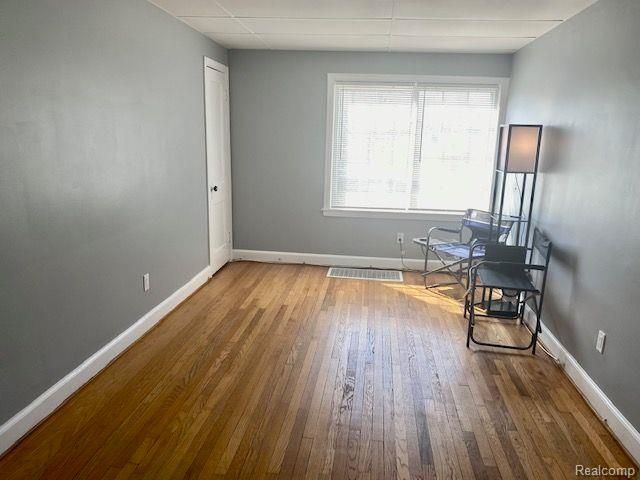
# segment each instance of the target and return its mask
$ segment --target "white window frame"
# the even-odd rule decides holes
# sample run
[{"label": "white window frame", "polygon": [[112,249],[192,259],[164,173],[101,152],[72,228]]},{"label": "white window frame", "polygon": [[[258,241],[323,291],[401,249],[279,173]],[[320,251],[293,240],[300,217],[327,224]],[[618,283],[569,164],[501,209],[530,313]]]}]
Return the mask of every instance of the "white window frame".
[{"label": "white window frame", "polygon": [[[374,74],[354,74],[328,73],[327,78],[326,149],[325,158],[324,201],[322,211],[325,216],[336,217],[349,217],[372,218],[435,220],[445,221],[452,220],[459,220],[464,211],[421,210],[403,211],[380,209],[337,208],[331,207],[332,153],[334,130],[334,102],[335,98],[334,89],[337,82],[353,81],[368,82],[413,82],[442,84],[487,85],[497,85],[499,90],[498,113],[498,122],[496,126],[496,149],[498,137],[498,126],[504,122],[508,94],[509,78],[505,77],[449,76],[418,75]],[[493,167],[495,168],[496,157],[494,154]]]}]

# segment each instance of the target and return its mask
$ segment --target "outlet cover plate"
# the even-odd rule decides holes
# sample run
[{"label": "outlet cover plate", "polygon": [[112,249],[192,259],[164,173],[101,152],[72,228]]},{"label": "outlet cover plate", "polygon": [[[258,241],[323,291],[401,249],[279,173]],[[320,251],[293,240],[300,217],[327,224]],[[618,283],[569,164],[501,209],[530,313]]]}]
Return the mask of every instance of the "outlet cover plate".
[{"label": "outlet cover plate", "polygon": [[599,353],[603,354],[606,336],[604,332],[600,330],[597,337],[596,344],[596,349]]}]

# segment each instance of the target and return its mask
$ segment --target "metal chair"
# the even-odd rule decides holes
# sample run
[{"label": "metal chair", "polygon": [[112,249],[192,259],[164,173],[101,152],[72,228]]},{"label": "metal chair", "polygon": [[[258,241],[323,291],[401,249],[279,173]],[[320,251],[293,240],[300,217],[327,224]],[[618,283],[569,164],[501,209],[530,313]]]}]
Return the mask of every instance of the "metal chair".
[{"label": "metal chair", "polygon": [[[553,244],[537,227],[534,231],[532,248],[497,244],[485,244],[484,259],[469,268],[468,279],[468,287],[465,298],[464,316],[468,318],[467,348],[471,342],[480,345],[520,350],[532,349],[532,353],[535,354],[538,335],[541,331],[541,316],[548,269]],[[486,342],[475,339],[473,335],[477,317],[487,317],[523,320],[526,304],[531,308],[536,318],[535,329],[531,334],[530,342],[527,346]],[[534,254],[539,254],[544,264],[533,264]],[[481,287],[482,291],[481,301],[476,302],[476,293]],[[500,299],[494,299],[494,293],[499,293]],[[483,314],[477,312],[478,308],[485,310]],[[529,262],[525,261],[529,252]],[[533,276],[542,276],[538,280]]]},{"label": "metal chair", "polygon": [[[484,255],[484,244],[491,242],[504,242],[510,234],[512,227],[519,219],[515,217],[503,215],[499,226],[490,212],[474,209],[468,209],[463,217],[459,228],[434,227],[429,230],[427,236],[413,239],[414,243],[422,247],[425,258],[423,275],[426,288],[431,288],[455,284],[465,285],[463,279],[467,269],[471,264],[473,260],[481,259]],[[435,273],[446,272],[453,275],[456,281],[431,284],[427,284],[427,277]],[[458,235],[458,241],[443,241],[432,238],[435,232],[443,232]],[[442,263],[441,267],[429,271],[428,266],[430,252]],[[466,229],[471,233],[467,241],[462,240]],[[452,269],[457,266],[456,272]]]}]

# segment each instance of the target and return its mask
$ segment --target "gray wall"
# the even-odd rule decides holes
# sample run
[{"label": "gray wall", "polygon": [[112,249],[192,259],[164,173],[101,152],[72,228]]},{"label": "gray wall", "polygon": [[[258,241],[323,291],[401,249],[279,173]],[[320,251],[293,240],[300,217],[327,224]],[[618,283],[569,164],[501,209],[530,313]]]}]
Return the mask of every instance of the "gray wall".
[{"label": "gray wall", "polygon": [[[322,215],[325,159],[327,73],[382,73],[487,76],[509,77],[511,68],[511,55],[480,55],[312,52],[289,52],[233,50],[230,54],[231,114],[234,235],[234,248],[262,250],[390,257],[398,257],[398,247],[395,241],[397,232],[404,232],[406,239],[422,235],[430,224],[424,221],[326,217]],[[419,252],[409,245],[408,257],[419,258]]]},{"label": "gray wall", "polygon": [[[208,264],[206,217],[203,82],[203,54],[226,62],[226,51],[143,0],[1,0],[0,15],[0,425],[191,278]],[[142,293],[142,274],[151,273],[151,292]]]},{"label": "gray wall", "polygon": [[[544,318],[546,324],[636,428],[640,428],[640,385],[638,371],[640,363],[640,326],[638,304],[640,289],[640,224],[637,220],[640,210],[640,57],[638,50],[640,35],[640,3],[636,0],[601,0],[593,6],[523,49],[515,57],[508,118],[514,122],[538,122],[545,125],[541,164],[542,175],[536,211],[537,222],[551,235],[557,250],[552,260]],[[598,329],[604,330],[608,335],[604,356],[594,349]]]}]

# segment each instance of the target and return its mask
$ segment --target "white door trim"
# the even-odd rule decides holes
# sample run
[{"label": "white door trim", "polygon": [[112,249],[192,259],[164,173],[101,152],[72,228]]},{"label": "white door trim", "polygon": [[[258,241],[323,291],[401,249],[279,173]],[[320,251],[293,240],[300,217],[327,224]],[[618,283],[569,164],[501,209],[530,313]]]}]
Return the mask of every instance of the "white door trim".
[{"label": "white door trim", "polygon": [[226,75],[227,81],[227,88],[228,86],[228,73],[229,71],[228,66],[225,65],[208,57],[205,56],[203,65],[205,68],[208,67],[223,73]]},{"label": "white door trim", "polygon": [[[225,97],[225,103],[224,107],[225,113],[224,123],[225,127],[224,140],[226,144],[225,150],[225,163],[230,167],[227,170],[228,179],[225,179],[225,186],[229,201],[229,208],[231,209],[232,190],[230,166],[231,162],[230,128],[229,81],[229,67],[204,55],[203,60],[203,75],[205,111],[205,154],[206,176],[207,180],[205,183],[206,187],[207,211],[207,241],[209,253],[209,264],[211,275],[215,273],[213,269],[213,262],[211,258],[211,240],[212,236],[209,219],[211,205],[209,191],[209,166],[208,153],[206,145],[206,130],[207,126],[206,113],[206,77],[207,67],[224,74]],[[232,258],[232,248],[233,244],[232,233],[232,220],[230,211],[229,239],[229,262]]]}]

